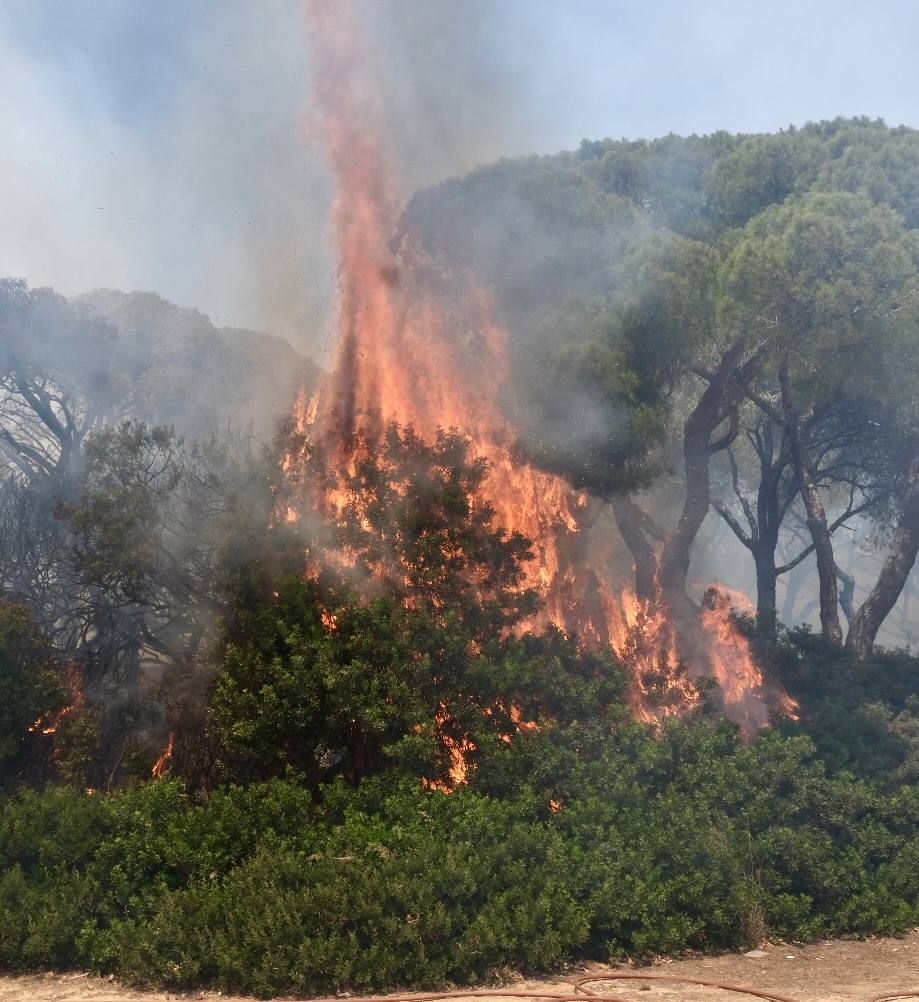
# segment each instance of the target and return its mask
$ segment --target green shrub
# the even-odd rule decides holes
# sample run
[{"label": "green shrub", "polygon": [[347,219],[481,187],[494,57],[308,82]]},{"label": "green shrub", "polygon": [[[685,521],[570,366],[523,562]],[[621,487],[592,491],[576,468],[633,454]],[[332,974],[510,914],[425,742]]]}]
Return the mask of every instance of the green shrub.
[{"label": "green shrub", "polygon": [[790,631],[784,643],[771,645],[761,653],[801,705],[800,722],[783,721],[780,728],[786,733],[808,733],[830,770],[855,772],[893,787],[919,779],[919,660],[903,651],[876,651],[866,663],[858,662],[846,651],[834,647],[804,628]]},{"label": "green shrub", "polygon": [[41,634],[31,610],[25,605],[0,601],[0,783],[10,785],[23,776],[42,772],[41,763],[47,756],[51,742],[40,726],[62,709],[66,701],[66,688],[48,642]]},{"label": "green shrub", "polygon": [[469,983],[511,969],[548,970],[570,960],[741,947],[767,934],[804,939],[831,934],[901,933],[919,922],[919,791],[829,768],[810,737],[770,732],[745,745],[729,725],[704,721],[670,723],[659,736],[628,720],[551,725],[482,753],[466,787],[450,795],[422,788],[416,779],[384,773],[354,788],[341,780],[311,793],[294,777],[193,795],[168,778],[99,797],[62,789],[21,793],[5,802],[0,817],[0,964],[20,970],[79,965],[146,983],[174,986],[206,985],[261,994],[380,990]]}]

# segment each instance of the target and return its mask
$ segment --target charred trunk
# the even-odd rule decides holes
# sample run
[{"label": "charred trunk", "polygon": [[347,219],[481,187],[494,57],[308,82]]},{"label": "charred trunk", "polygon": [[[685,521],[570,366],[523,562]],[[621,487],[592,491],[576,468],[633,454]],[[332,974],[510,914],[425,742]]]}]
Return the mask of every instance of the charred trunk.
[{"label": "charred trunk", "polygon": [[647,533],[647,518],[639,506],[628,497],[620,496],[614,498],[611,503],[618,529],[633,560],[635,579],[635,592],[638,599],[649,604],[655,601],[658,564],[657,558]]},{"label": "charred trunk", "polygon": [[711,429],[700,418],[701,413],[698,407],[687,421],[684,433],[684,456],[686,487],[684,504],[675,529],[668,535],[661,553],[657,579],[661,596],[670,613],[682,619],[695,609],[687,594],[686,586],[693,544],[709,509],[710,499],[710,484],[708,442]]},{"label": "charred trunk", "polygon": [[776,565],[779,532],[789,501],[790,483],[787,476],[790,463],[790,455],[784,433],[780,436],[778,453],[776,449],[776,424],[773,418],[769,417],[747,432],[747,437],[757,455],[759,470],[755,507],[749,502],[742,488],[739,470],[732,449],[727,450],[733,491],[743,512],[747,527],[731,511],[727,504],[714,502],[715,508],[741,544],[750,551],[756,571],[757,601],[757,631],[766,634],[774,634],[777,624],[777,581],[784,569]]},{"label": "charred trunk", "polygon": [[756,443],[760,467],[760,480],[757,492],[756,526],[753,542],[753,555],[756,569],[757,587],[757,628],[760,633],[774,636],[777,626],[777,582],[780,572],[776,560],[780,528],[786,511],[790,489],[786,476],[790,457],[786,445],[787,440],[783,433],[779,436],[778,456],[776,453],[776,427],[771,419],[766,419]]}]

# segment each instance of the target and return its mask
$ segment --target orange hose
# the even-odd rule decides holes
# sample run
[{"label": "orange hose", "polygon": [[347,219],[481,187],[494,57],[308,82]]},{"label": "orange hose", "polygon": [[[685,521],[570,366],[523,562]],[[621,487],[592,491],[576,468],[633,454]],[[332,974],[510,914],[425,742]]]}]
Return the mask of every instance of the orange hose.
[{"label": "orange hose", "polygon": [[[496,999],[511,998],[556,1000],[556,1002],[585,1002],[585,993],[554,993],[537,990],[490,989],[486,990],[457,990],[429,993],[415,993],[403,995],[355,996],[355,1002],[437,1002],[437,1000],[459,998],[489,998]],[[342,1002],[339,997],[310,998],[310,1002]],[[603,1002],[628,1002],[613,996],[595,996]]]},{"label": "orange hose", "polygon": [[583,988],[585,984],[601,981],[636,980],[697,985],[760,998],[775,1002],[798,1002],[789,997],[751,987],[685,977],[632,972],[626,972],[582,977],[573,982],[576,989],[593,998],[606,999],[610,996],[599,996]]},{"label": "orange hose", "polygon": [[[795,999],[755,988],[689,978],[628,972],[621,974],[600,975],[578,979],[575,983],[575,993],[555,993],[536,990],[493,989],[483,990],[452,990],[443,992],[359,997],[355,1002],[438,1002],[443,999],[482,998],[496,999],[513,998],[533,1000],[553,1000],[557,1002],[585,1002],[585,997],[602,1002],[630,1002],[617,995],[597,994],[581,987],[585,983],[610,980],[652,980],[704,986],[757,997],[773,1002],[799,1002]],[[310,1000],[312,1002],[342,1002],[339,998],[328,997]]]},{"label": "orange hose", "polygon": [[[799,1002],[790,997],[753,987],[686,977],[633,972],[622,972],[581,977],[572,982],[575,991],[571,993],[557,993],[538,990],[498,989],[459,989],[440,992],[357,997],[354,1002],[438,1002],[445,999],[463,999],[468,998],[550,1000],[557,1002],[585,1002],[585,997],[600,1002],[630,1002],[616,995],[600,994],[589,990],[586,985],[600,982],[617,981],[653,981],[701,986],[754,997],[773,1002]],[[901,999],[919,998],[919,989],[905,989],[874,995],[863,1002],[894,1002]],[[314,998],[309,1002],[342,1002],[339,997]]]}]

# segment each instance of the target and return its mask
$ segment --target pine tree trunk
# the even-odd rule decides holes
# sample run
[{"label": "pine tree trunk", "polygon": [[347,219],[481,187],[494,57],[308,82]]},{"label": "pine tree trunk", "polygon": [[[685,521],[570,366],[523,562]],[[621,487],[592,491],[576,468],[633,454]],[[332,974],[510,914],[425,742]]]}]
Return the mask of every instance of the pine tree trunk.
[{"label": "pine tree trunk", "polygon": [[894,533],[889,552],[873,589],[857,611],[851,623],[846,644],[860,660],[865,660],[871,654],[879,629],[899,598],[919,553],[919,455],[911,463],[909,478],[909,488],[900,521]]},{"label": "pine tree trunk", "polygon": [[661,598],[669,614],[676,616],[675,628],[686,625],[688,615],[697,611],[686,590],[686,586],[693,544],[710,507],[711,498],[710,475],[710,458],[713,450],[725,447],[732,439],[731,433],[723,442],[713,446],[710,437],[718,427],[736,408],[752,375],[752,370],[744,379],[738,378],[738,364],[743,344],[739,342],[724,354],[699,401],[684,423],[683,445],[685,488],[684,504],[676,526],[666,537],[659,560],[657,580]]},{"label": "pine tree trunk", "polygon": [[710,507],[710,458],[708,449],[719,392],[713,382],[684,424],[684,449],[685,493],[684,504],[676,526],[668,535],[663,547],[659,563],[658,578],[661,596],[671,613],[682,614],[688,612],[692,604],[687,595],[686,586],[693,543]]},{"label": "pine tree trunk", "polygon": [[770,635],[775,633],[777,622],[777,606],[776,589],[778,576],[776,572],[774,556],[774,550],[769,550],[765,547],[753,552],[756,568],[757,604],[757,632]]},{"label": "pine tree trunk", "polygon": [[783,466],[776,463],[772,420],[766,420],[757,450],[760,468],[760,477],[757,492],[756,523],[752,533],[751,548],[755,563],[757,580],[757,631],[763,634],[774,635],[777,627],[777,600],[776,593],[778,576],[775,559],[782,517],[780,510],[779,490],[782,482]]},{"label": "pine tree trunk", "polygon": [[654,603],[656,591],[657,558],[643,528],[640,508],[629,497],[622,496],[613,498],[611,505],[620,533],[633,560],[635,579],[635,591],[637,598],[646,603]]},{"label": "pine tree trunk", "polygon": [[815,479],[813,469],[803,438],[802,423],[791,393],[787,367],[784,362],[779,368],[779,379],[786,422],[801,497],[806,511],[808,528],[814,546],[818,570],[820,617],[823,636],[836,645],[842,645],[842,630],[839,619],[837,577],[832,543],[825,510]]}]

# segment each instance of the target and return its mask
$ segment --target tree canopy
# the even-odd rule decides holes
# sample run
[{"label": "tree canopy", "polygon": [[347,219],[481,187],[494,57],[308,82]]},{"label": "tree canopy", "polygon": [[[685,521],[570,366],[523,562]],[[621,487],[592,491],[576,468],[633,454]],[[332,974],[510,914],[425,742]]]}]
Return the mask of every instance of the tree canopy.
[{"label": "tree canopy", "polygon": [[[916,334],[916,245],[919,132],[860,117],[821,122],[766,135],[671,136],[649,141],[585,141],[575,153],[502,162],[416,196],[405,216],[429,246],[459,269],[472,269],[495,293],[499,314],[511,331],[514,364],[507,406],[521,429],[521,447],[539,463],[613,503],[643,592],[672,589],[671,601],[681,602],[694,545],[713,500],[756,565],[764,624],[773,629],[777,578],[817,554],[823,632],[839,642],[837,577],[844,573],[833,556],[832,536],[860,515],[893,528],[910,492],[912,401],[919,344]],[[804,523],[810,542],[782,562],[776,550],[790,547],[789,519]],[[861,576],[846,592],[846,608],[873,586]],[[750,478],[759,483],[756,513],[740,484]],[[687,485],[683,505],[674,503],[671,473]],[[900,535],[902,565],[911,548]]]}]

